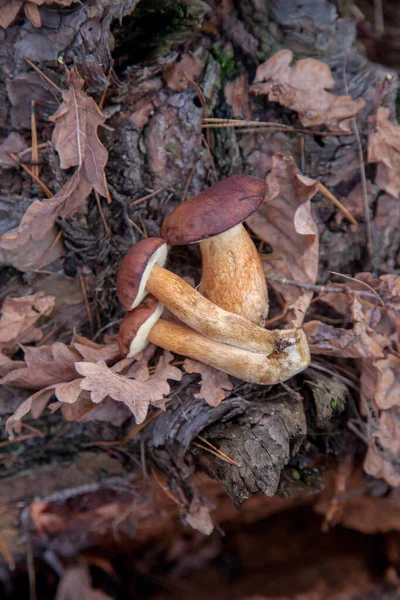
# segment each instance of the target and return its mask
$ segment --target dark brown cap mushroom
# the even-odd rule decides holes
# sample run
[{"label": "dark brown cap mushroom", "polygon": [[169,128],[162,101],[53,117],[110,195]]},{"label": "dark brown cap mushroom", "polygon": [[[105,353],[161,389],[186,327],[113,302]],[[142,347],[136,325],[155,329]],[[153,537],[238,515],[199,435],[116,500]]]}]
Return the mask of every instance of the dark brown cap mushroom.
[{"label": "dark brown cap mushroom", "polygon": [[260,178],[242,175],[238,175],[224,179],[180,205],[166,218],[161,230],[161,235],[169,245],[183,245],[195,243],[223,233],[241,223],[256,211],[265,198],[267,187],[265,182]]},{"label": "dark brown cap mushroom", "polygon": [[178,276],[158,265],[165,263],[167,252],[167,247],[164,241],[158,238],[149,238],[136,244],[129,251],[122,261],[117,278],[117,292],[123,306],[129,311],[139,305],[143,298],[150,293],[160,301],[179,319],[193,329],[213,340],[255,352],[260,352],[266,355],[273,354],[282,343],[289,345],[295,341],[295,330],[279,330],[269,331],[238,315],[221,308],[206,298]]},{"label": "dark brown cap mushroom", "polygon": [[160,319],[163,306],[150,296],[142,305],[126,314],[120,326],[119,341],[120,350],[124,355],[127,351],[129,357],[134,356],[142,350],[148,341],[172,352],[197,360],[221,370],[244,381],[260,384],[271,385],[284,381],[308,367],[310,359],[308,345],[303,331],[299,329],[295,331],[293,343],[287,347],[269,356],[259,353],[250,352],[246,350],[214,341],[185,326]]},{"label": "dark brown cap mushroom", "polygon": [[217,305],[230,312],[238,314],[259,325],[264,325],[269,309],[267,288],[261,260],[255,247],[242,222],[255,212],[266,196],[267,186],[262,179],[243,175],[226,178],[177,207],[166,219],[160,233],[169,245],[189,244],[199,242],[203,261],[200,291]]},{"label": "dark brown cap mushroom", "polygon": [[118,272],[116,285],[117,289],[117,293],[121,303],[126,310],[131,310],[139,305],[149,292],[145,289],[148,278],[153,266],[156,265],[163,267],[167,259],[168,249],[164,239],[158,238],[146,238],[135,244],[127,253],[121,262]]}]

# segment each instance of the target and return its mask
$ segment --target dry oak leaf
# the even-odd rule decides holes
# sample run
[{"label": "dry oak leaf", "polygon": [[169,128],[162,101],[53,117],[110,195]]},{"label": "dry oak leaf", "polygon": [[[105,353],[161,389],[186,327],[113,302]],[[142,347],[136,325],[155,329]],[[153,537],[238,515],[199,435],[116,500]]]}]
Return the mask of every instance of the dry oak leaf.
[{"label": "dry oak leaf", "polygon": [[84,81],[74,67],[69,74],[69,83],[70,89],[62,93],[63,101],[54,115],[50,116],[50,121],[56,123],[52,138],[52,142],[60,157],[61,168],[66,169],[76,166],[80,170],[81,174],[99,194],[110,199],[104,169],[108,160],[108,152],[99,139],[97,132],[99,126],[104,124],[105,118],[95,101],[83,91]]},{"label": "dry oak leaf", "polygon": [[96,403],[101,402],[107,395],[117,401],[125,403],[134,415],[137,423],[141,423],[145,420],[150,404],[156,404],[171,392],[167,379],[180,380],[183,374],[179,369],[169,364],[173,357],[171,353],[165,352],[158,363],[154,374],[146,381],[131,380],[114,372],[102,360],[95,363],[80,362],[76,363],[76,370],[84,377],[80,384],[81,388],[91,392],[91,400]]},{"label": "dry oak leaf", "polygon": [[74,366],[77,361],[81,360],[81,356],[73,349],[60,342],[56,342],[50,346],[26,347],[22,347],[25,353],[25,359],[26,367],[12,371],[0,380],[0,384],[36,390],[40,390],[48,386],[57,384],[57,383],[70,381],[76,378],[77,374]]},{"label": "dry oak leaf", "polygon": [[305,324],[304,328],[309,344],[311,353],[332,356],[337,356],[353,358],[384,358],[384,354],[380,346],[373,338],[373,331],[369,328],[362,310],[362,305],[357,296],[354,296],[352,302],[352,315],[353,325],[352,329],[337,328],[318,321],[311,321]]},{"label": "dry oak leaf", "polygon": [[310,58],[299,60],[292,68],[290,65],[293,59],[293,53],[289,50],[285,49],[279,51],[268,60],[257,68],[255,80],[250,90],[255,95],[268,95],[268,99],[272,102],[277,102],[297,112],[303,126],[311,127],[325,124],[332,131],[351,132],[350,122],[365,105],[364,99],[352,100],[351,96],[337,96],[325,90],[332,89],[335,85],[329,66],[318,60]]},{"label": "dry oak leaf", "polygon": [[364,463],[364,470],[369,474],[377,478],[383,478],[390,486],[395,487],[400,486],[400,411],[399,407],[393,407],[388,410],[382,411],[379,420],[379,427],[374,433],[374,439],[368,450]]},{"label": "dry oak leaf", "polygon": [[201,375],[200,387],[200,391],[193,396],[199,399],[203,399],[211,406],[216,407],[225,399],[226,395],[225,390],[229,391],[233,389],[233,385],[227,374],[203,363],[190,359],[186,358],[184,362],[184,368],[189,373],[197,373]]},{"label": "dry oak leaf", "polygon": [[25,213],[18,227],[5,233],[0,239],[0,253],[2,250],[12,265],[23,271],[29,271],[33,268],[40,268],[52,262],[63,254],[63,247],[60,241],[56,242],[58,231],[54,224],[57,217],[66,217],[76,210],[84,206],[86,200],[92,190],[92,186],[81,173],[78,169],[58,192],[52,198],[41,201],[37,200],[33,202]]},{"label": "dry oak leaf", "polygon": [[390,120],[390,110],[386,107],[379,107],[377,111],[376,118],[373,130],[369,133],[368,140],[368,163],[378,163],[376,178],[376,182],[380,189],[385,190],[388,194],[397,199],[400,192],[400,127],[397,123]]},{"label": "dry oak leaf", "polygon": [[42,317],[48,316],[52,313],[55,302],[54,296],[47,296],[42,292],[37,292],[36,294],[17,298],[8,298],[4,301],[2,309],[2,315],[0,321],[0,350],[11,355],[15,353],[18,349],[18,344],[25,344],[40,341],[43,336],[41,329],[35,326]]},{"label": "dry oak leaf", "polygon": [[[318,257],[319,247],[317,226],[312,216],[310,199],[317,193],[317,182],[300,174],[293,159],[278,153],[272,156],[272,169],[267,177],[268,193],[260,208],[246,222],[259,238],[271,245],[273,250],[271,257],[263,259],[264,270],[266,274],[273,272],[285,278],[294,279],[303,283],[315,284],[318,271]],[[270,281],[271,285],[281,293],[288,305],[288,321],[292,326],[301,327],[305,314],[314,292],[290,286],[283,285]]]}]

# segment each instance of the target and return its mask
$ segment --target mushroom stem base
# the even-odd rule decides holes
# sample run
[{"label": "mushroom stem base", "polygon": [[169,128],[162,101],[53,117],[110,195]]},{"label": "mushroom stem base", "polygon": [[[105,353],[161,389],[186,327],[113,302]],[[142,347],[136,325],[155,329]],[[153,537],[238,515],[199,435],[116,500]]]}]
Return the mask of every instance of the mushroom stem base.
[{"label": "mushroom stem base", "polygon": [[172,352],[197,360],[223,371],[230,375],[251,383],[267,385],[273,385],[286,380],[307,368],[310,361],[310,353],[305,335],[302,330],[296,330],[297,339],[296,343],[283,350],[269,356],[248,351],[224,344],[212,341],[187,327],[160,319],[153,327],[147,337],[150,342]]}]

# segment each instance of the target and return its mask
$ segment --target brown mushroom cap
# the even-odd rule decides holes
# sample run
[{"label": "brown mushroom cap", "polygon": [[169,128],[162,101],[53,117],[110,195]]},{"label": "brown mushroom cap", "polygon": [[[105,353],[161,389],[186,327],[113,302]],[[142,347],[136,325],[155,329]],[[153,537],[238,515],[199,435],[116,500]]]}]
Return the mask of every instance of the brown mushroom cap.
[{"label": "brown mushroom cap", "polygon": [[145,288],[147,279],[153,266],[156,265],[163,267],[167,258],[167,245],[164,239],[158,238],[147,238],[136,243],[127,253],[121,262],[118,273],[116,285],[117,293],[121,303],[126,310],[130,310],[136,308],[142,301],[148,293]]},{"label": "brown mushroom cap", "polygon": [[126,313],[120,324],[118,339],[118,343],[119,349],[122,355],[130,357],[134,356],[146,347],[148,335],[151,329],[160,317],[163,311],[164,307],[157,299],[152,296],[148,296],[142,304],[134,310]]},{"label": "brown mushroom cap", "polygon": [[220,234],[241,223],[255,212],[264,199],[267,191],[266,182],[262,179],[244,175],[239,175],[227,178],[210,187],[179,206],[167,217],[161,229],[161,234],[169,245],[182,245],[194,243]]}]

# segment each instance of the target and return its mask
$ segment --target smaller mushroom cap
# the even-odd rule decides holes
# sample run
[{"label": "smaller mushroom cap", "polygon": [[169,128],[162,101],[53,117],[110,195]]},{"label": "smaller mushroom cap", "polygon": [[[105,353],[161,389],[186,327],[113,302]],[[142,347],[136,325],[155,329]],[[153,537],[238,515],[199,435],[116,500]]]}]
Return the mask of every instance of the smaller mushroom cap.
[{"label": "smaller mushroom cap", "polygon": [[116,285],[118,297],[123,306],[126,310],[131,310],[139,306],[148,293],[145,288],[151,270],[154,265],[163,267],[166,261],[168,249],[164,239],[158,238],[147,238],[137,243],[130,249],[122,260],[118,272]]},{"label": "smaller mushroom cap", "polygon": [[167,217],[161,229],[161,234],[169,245],[181,245],[194,243],[220,234],[241,223],[255,212],[266,196],[267,188],[265,181],[259,178],[243,175],[226,178],[210,187],[179,206]]},{"label": "smaller mushroom cap", "polygon": [[119,331],[118,340],[119,350],[123,356],[133,357],[144,349],[147,344],[147,338],[152,328],[161,316],[164,309],[163,304],[159,302],[156,298],[150,295],[139,307],[127,313],[122,320]]}]

